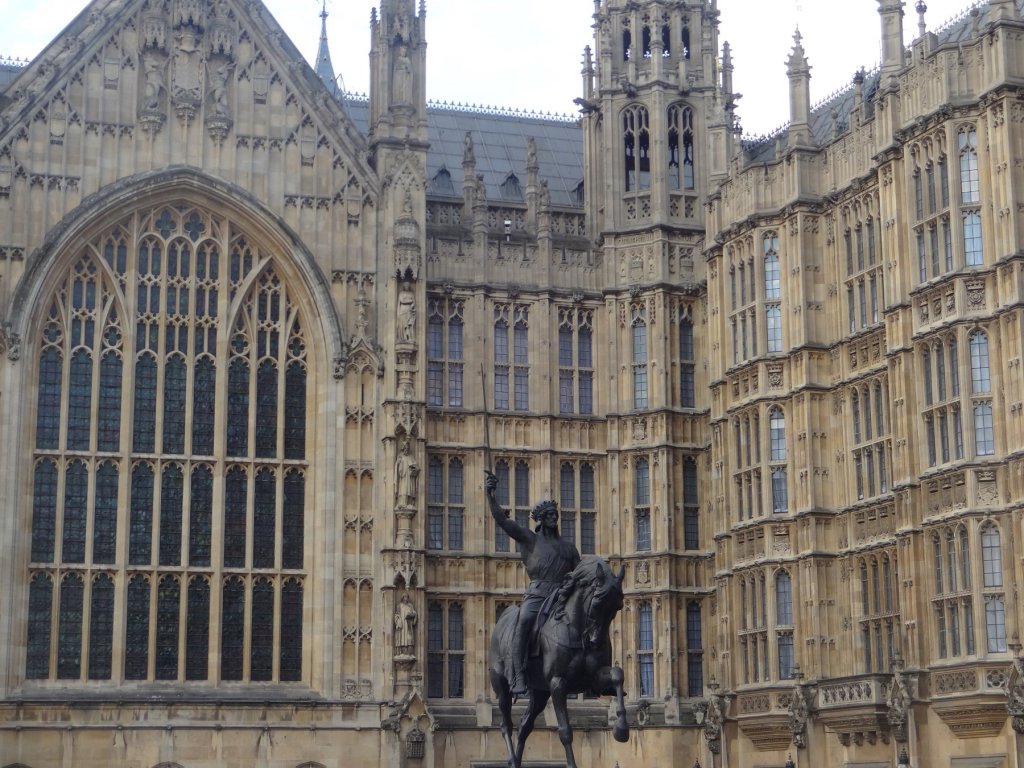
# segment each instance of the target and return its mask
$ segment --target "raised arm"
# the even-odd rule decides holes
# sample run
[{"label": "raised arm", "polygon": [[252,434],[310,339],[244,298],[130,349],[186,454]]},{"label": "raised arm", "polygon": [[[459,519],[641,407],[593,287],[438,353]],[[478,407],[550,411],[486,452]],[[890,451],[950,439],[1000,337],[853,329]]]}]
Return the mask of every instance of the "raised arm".
[{"label": "raised arm", "polygon": [[497,524],[513,539],[522,545],[531,546],[537,535],[527,527],[522,526],[510,517],[508,511],[501,508],[496,499],[496,491],[498,480],[496,475],[485,470],[485,494],[487,498],[491,514]]}]

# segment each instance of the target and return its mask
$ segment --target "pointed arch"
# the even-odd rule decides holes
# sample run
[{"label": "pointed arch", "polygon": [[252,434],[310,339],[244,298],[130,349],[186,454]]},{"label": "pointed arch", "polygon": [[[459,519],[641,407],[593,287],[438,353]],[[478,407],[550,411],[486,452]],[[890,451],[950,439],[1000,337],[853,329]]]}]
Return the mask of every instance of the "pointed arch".
[{"label": "pointed arch", "polygon": [[[69,253],[82,254],[78,243],[94,241],[114,221],[125,218],[120,212],[156,207],[183,199],[191,205],[221,211],[240,227],[268,245],[279,258],[275,260],[288,282],[301,284],[312,298],[310,305],[318,308],[318,320],[326,343],[325,356],[328,360],[343,359],[346,339],[342,321],[331,294],[329,281],[310,251],[287,223],[247,190],[194,168],[178,166],[128,177],[89,196],[54,227],[43,244],[27,263],[26,270],[15,291],[7,319],[12,331],[27,339],[33,336],[32,322],[46,322],[41,316],[45,309],[37,309],[43,297],[50,295],[60,280],[60,265]],[[113,266],[109,262],[100,268],[105,276],[124,290],[123,279],[115,279],[117,260],[123,258],[122,240],[111,239]],[[105,259],[93,258],[102,264]]]}]

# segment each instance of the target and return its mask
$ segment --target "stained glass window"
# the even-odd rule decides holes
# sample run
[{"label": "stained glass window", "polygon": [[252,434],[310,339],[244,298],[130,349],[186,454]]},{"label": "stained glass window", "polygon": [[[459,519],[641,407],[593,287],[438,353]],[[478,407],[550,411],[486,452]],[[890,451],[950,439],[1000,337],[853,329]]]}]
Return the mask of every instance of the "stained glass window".
[{"label": "stained glass window", "polygon": [[117,465],[110,461],[102,463],[97,471],[93,517],[93,539],[92,562],[96,564],[111,564],[115,562],[116,548],[116,534],[118,503],[118,472]]},{"label": "stained glass window", "polygon": [[154,481],[152,465],[146,463],[138,463],[133,467],[131,485],[131,502],[129,540],[129,565],[148,565],[151,561],[152,535],[153,489]]},{"label": "stained glass window", "polygon": [[185,674],[186,680],[206,680],[208,676],[208,660],[210,605],[210,590],[209,583],[204,577],[194,577],[189,581],[187,601],[186,634],[186,655]]},{"label": "stained glass window", "polygon": [[164,467],[161,485],[159,542],[159,563],[163,566],[181,564],[183,487],[183,474],[181,464],[171,464]]},{"label": "stained glass window", "polygon": [[155,446],[155,432],[157,367],[155,359],[151,354],[145,353],[136,361],[133,435],[134,433],[133,450],[139,453],[152,453]]},{"label": "stained glass window", "polygon": [[53,586],[51,577],[44,573],[35,573],[31,579],[29,593],[28,618],[28,640],[26,670],[26,677],[30,679],[44,679],[49,676]]},{"label": "stained glass window", "polygon": [[59,613],[58,620],[57,675],[58,679],[79,679],[81,672],[82,627],[84,584],[80,573],[70,573],[65,575],[61,583]]},{"label": "stained glass window", "polygon": [[92,680],[106,680],[111,678],[112,657],[113,615],[114,587],[112,578],[106,574],[101,574],[94,579],[91,588],[89,650],[88,678]]},{"label": "stained glass window", "polygon": [[276,364],[270,360],[262,360],[257,370],[256,418],[255,425],[256,456],[262,458],[276,456],[277,442],[277,395],[278,373]]},{"label": "stained glass window", "polygon": [[254,582],[252,595],[251,642],[250,665],[250,679],[254,681],[268,681],[272,679],[273,669],[273,637],[274,591],[272,583],[268,579],[260,578]]},{"label": "stained glass window", "polygon": [[274,568],[276,511],[276,479],[272,470],[267,468],[261,468],[256,474],[254,498],[253,529],[253,545],[252,568]]},{"label": "stained glass window", "polygon": [[155,655],[156,667],[155,675],[157,680],[176,680],[178,676],[178,650],[180,587],[179,579],[174,576],[165,576],[159,580],[157,596],[156,649]]},{"label": "stained glass window", "polygon": [[68,466],[65,478],[62,543],[61,556],[63,561],[69,563],[85,563],[86,518],[86,509],[88,497],[88,469],[83,461],[73,461]]},{"label": "stained glass window", "polygon": [[225,567],[237,568],[245,566],[246,542],[246,517],[248,506],[248,483],[246,473],[242,467],[234,466],[228,472],[226,477],[224,507],[225,511],[224,530],[224,549],[223,562]]},{"label": "stained glass window", "polygon": [[68,450],[89,450],[92,385],[92,359],[88,350],[79,348],[73,353],[70,361],[67,444]]},{"label": "stained glass window", "polygon": [[249,369],[246,360],[240,358],[236,358],[231,361],[228,376],[228,396],[227,451],[229,456],[245,456],[248,451],[249,405]]},{"label": "stained glass window", "polygon": [[147,679],[148,671],[150,583],[146,577],[136,573],[129,581],[127,599],[127,612],[125,646],[125,678],[131,680]]},{"label": "stained glass window", "polygon": [[305,487],[303,474],[297,468],[286,472],[283,488],[282,567],[288,569],[299,569],[303,568]]},{"label": "stained glass window", "polygon": [[[242,236],[229,220],[214,222],[206,213],[178,202],[128,216],[81,249],[44,305],[35,362],[39,380],[34,420],[36,454],[32,457],[31,570],[28,580],[25,675],[34,679],[108,680],[118,668],[127,680],[247,679],[296,681],[302,679],[305,535],[308,344],[290,291],[275,269],[271,252]],[[212,573],[248,567],[289,571],[287,580],[277,573],[212,582]],[[113,662],[114,626],[123,634],[123,666]],[[219,638],[220,670],[209,668],[211,638]],[[220,275],[219,253],[231,252],[231,274]],[[218,316],[220,297],[228,299],[230,316]],[[110,575],[93,567],[110,565]]]},{"label": "stained glass window", "polygon": [[223,588],[221,648],[221,679],[226,680],[241,680],[243,676],[243,666],[245,594],[245,587],[241,578],[234,577],[225,581]]},{"label": "stained glass window", "polygon": [[32,546],[31,561],[41,563],[53,562],[54,556],[57,495],[57,469],[55,461],[44,459],[38,462],[35,469],[32,532]]},{"label": "stained glass window", "polygon": [[194,383],[192,433],[192,453],[196,455],[208,456],[213,454],[214,444],[215,398],[216,375],[214,361],[207,356],[196,361],[194,373]]},{"label": "stained glass window", "polygon": [[301,662],[303,627],[303,594],[302,585],[297,579],[288,579],[282,588],[281,607],[280,680],[285,681],[297,681],[301,679]]},{"label": "stained glass window", "polygon": [[163,453],[182,454],[184,450],[184,440],[186,397],[186,365],[182,356],[175,354],[166,363],[164,369],[163,432]]}]

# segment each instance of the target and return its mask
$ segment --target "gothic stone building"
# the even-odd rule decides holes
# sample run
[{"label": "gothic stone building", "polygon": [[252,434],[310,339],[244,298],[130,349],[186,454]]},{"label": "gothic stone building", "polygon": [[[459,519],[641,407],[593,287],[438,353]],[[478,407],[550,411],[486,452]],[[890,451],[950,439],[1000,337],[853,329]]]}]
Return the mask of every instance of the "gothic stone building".
[{"label": "gothic stone building", "polygon": [[[729,49],[720,44],[716,0],[598,0],[576,122],[426,105],[426,6],[385,0],[371,18],[369,99],[347,98],[335,88],[325,39],[314,72],[258,0],[94,0],[35,61],[0,72],[0,426],[0,766],[250,767],[378,765],[433,768],[504,764],[485,662],[491,624],[526,586],[516,551],[485,514],[481,471],[493,461],[502,503],[521,521],[541,496],[559,500],[563,535],[626,566],[626,606],[612,627],[617,660],[626,671],[632,738],[622,746],[609,739],[607,700],[574,701],[577,753],[585,765],[766,766],[897,766],[1004,768],[1020,766],[1024,710],[1021,648],[1024,504],[1024,18],[1013,0],[991,0],[944,29],[919,32],[905,49],[903,2],[878,0],[882,66],[815,111],[808,104],[809,65],[798,36],[788,62],[790,125],[760,142],[738,136]],[[530,758],[558,762],[563,751],[548,726],[530,740]]]}]

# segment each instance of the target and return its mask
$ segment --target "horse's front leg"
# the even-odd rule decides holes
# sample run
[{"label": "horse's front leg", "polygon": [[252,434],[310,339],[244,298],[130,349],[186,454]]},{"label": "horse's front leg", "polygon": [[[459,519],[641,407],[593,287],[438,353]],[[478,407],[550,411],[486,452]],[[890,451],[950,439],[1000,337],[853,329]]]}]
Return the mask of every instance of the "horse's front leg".
[{"label": "horse's front leg", "polygon": [[565,679],[559,676],[551,679],[550,684],[552,701],[557,720],[559,737],[565,751],[567,768],[577,768],[572,747],[573,735],[568,713],[567,700],[567,684]]},{"label": "horse's front leg", "polygon": [[629,730],[626,715],[624,684],[624,674],[622,668],[615,666],[602,667],[597,673],[595,690],[599,691],[614,690],[616,698],[616,713],[617,717],[613,729],[613,736],[617,742],[623,743],[627,741],[629,736]]},{"label": "horse's front leg", "polygon": [[497,695],[501,720],[500,730],[507,750],[508,759],[507,768],[519,768],[520,764],[513,747],[512,734],[512,719],[511,715],[512,697],[508,683],[503,674],[492,667],[489,672],[491,685]]}]

